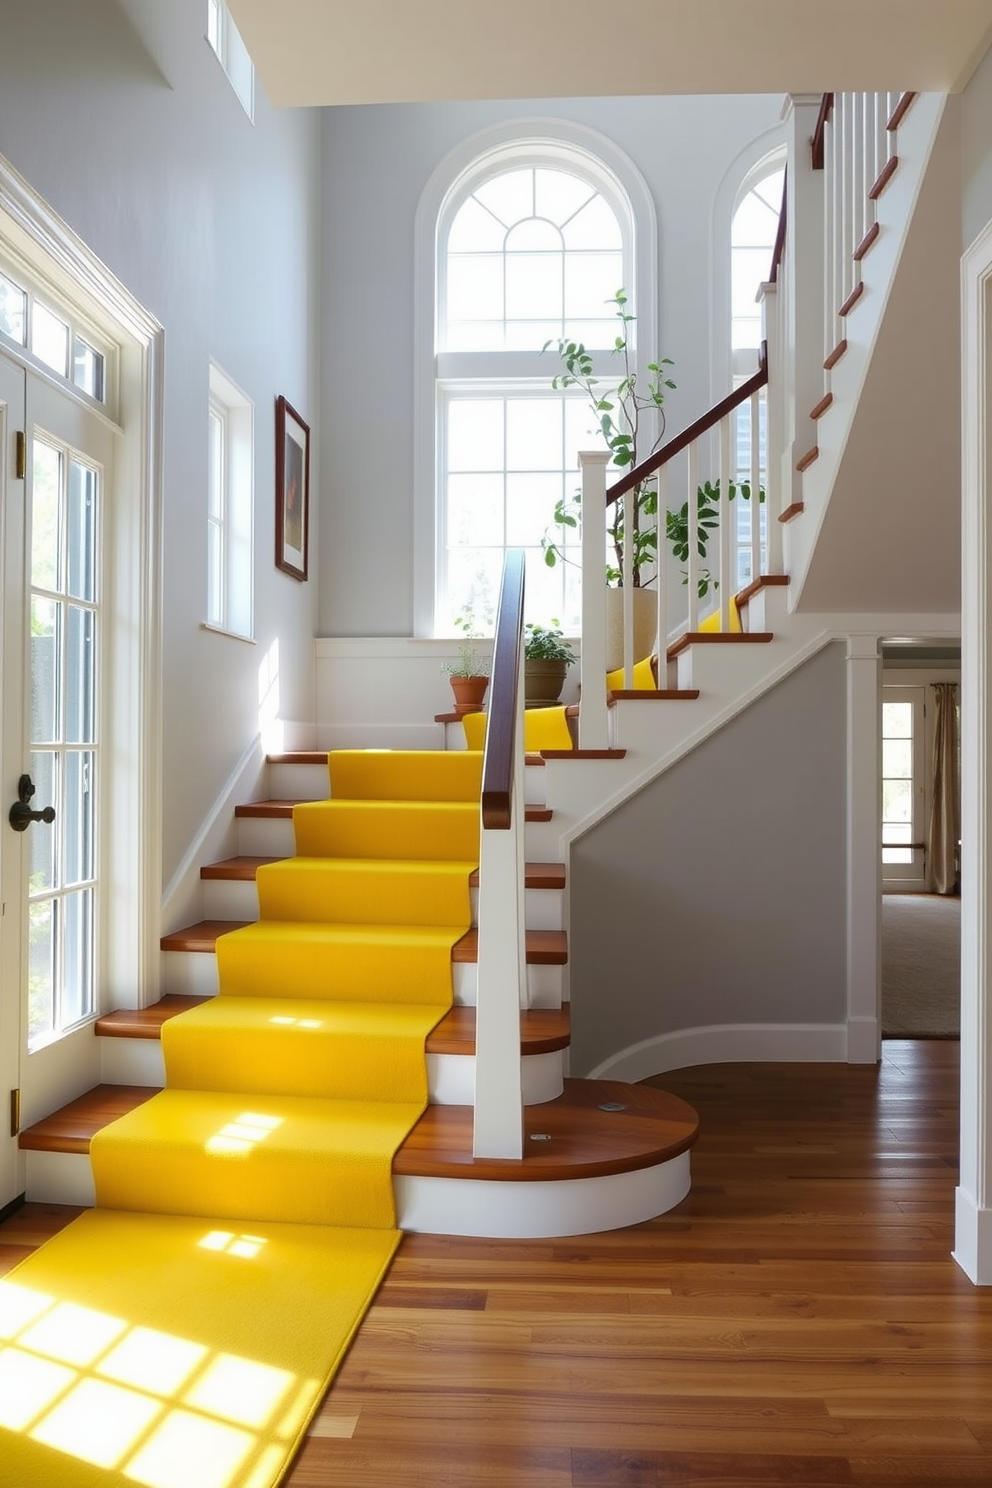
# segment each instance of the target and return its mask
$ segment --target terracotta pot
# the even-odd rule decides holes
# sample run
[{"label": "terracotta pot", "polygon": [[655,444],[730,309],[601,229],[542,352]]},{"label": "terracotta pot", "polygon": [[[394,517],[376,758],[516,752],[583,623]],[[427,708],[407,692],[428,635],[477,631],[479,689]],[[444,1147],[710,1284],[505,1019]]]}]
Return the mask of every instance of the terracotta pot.
[{"label": "terracotta pot", "polygon": [[554,706],[558,703],[567,673],[568,663],[564,661],[528,659],[525,662],[525,707]]},{"label": "terracotta pot", "polygon": [[449,680],[455,700],[454,709],[456,714],[461,715],[481,710],[490,679],[486,676],[459,677],[453,676]]},{"label": "terracotta pot", "polygon": [[[635,587],[633,591],[634,611],[633,621],[634,635],[634,654],[632,660],[636,662],[644,659],[654,652],[657,633],[657,597],[654,589]],[[606,671],[612,671],[624,665],[623,638],[623,588],[608,587],[606,591]]]}]

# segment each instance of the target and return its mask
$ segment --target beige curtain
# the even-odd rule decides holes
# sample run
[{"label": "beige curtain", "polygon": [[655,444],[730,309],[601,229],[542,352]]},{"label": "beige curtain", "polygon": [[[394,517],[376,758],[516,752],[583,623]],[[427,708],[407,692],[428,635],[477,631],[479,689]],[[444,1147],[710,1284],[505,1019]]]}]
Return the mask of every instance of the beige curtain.
[{"label": "beige curtain", "polygon": [[927,834],[927,886],[930,891],[940,894],[952,894],[956,886],[956,854],[960,828],[959,821],[958,757],[956,701],[956,684],[947,682],[933,683],[936,710],[933,752],[931,763],[931,808]]}]

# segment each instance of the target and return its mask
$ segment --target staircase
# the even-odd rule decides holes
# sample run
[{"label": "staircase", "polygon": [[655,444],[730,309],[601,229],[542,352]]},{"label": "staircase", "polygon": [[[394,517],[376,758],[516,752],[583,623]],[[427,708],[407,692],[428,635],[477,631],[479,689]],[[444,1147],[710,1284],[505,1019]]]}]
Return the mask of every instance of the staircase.
[{"label": "staircase", "polygon": [[[524,1153],[522,1160],[474,1155],[472,1128],[477,1069],[478,919],[452,952],[455,1006],[430,1034],[426,1047],[431,1105],[396,1156],[393,1168],[400,1226],[406,1230],[501,1237],[582,1233],[633,1223],[669,1209],[689,1191],[688,1152],[696,1133],[695,1113],[663,1093],[614,1081],[568,1079],[569,1040],[567,864],[570,844],[845,631],[836,614],[798,605],[829,507],[940,118],[941,99],[906,97],[874,133],[871,146],[882,165],[876,179],[860,164],[876,216],[858,218],[858,237],[835,254],[832,280],[843,289],[843,304],[817,313],[816,345],[796,346],[788,299],[809,295],[793,238],[766,287],[769,374],[766,572],[738,596],[743,633],[732,634],[727,620],[733,583],[726,565],[720,579],[722,625],[718,631],[700,629],[691,557],[688,624],[664,649],[656,690],[602,693],[601,616],[585,616],[580,750],[528,759],[526,771],[524,995],[519,1027]],[[272,756],[267,764],[270,798],[237,806],[238,855],[202,869],[203,920],[163,937],[163,1000],[148,1009],[115,1011],[96,1023],[106,1084],[20,1135],[28,1156],[28,1196],[79,1204],[93,1201],[86,1153],[92,1132],[157,1089],[163,1079],[159,1034],[163,1021],[218,989],[214,951],[218,936],[258,917],[255,874],[259,865],[294,853],[293,804],[327,796],[327,755],[318,753]],[[705,448],[683,437],[691,499]],[[849,132],[827,149],[837,170],[844,151],[868,149]],[[667,445],[655,454],[652,470],[676,461]],[[584,511],[593,509],[596,487],[584,494]],[[815,377],[796,375],[813,357]]]}]

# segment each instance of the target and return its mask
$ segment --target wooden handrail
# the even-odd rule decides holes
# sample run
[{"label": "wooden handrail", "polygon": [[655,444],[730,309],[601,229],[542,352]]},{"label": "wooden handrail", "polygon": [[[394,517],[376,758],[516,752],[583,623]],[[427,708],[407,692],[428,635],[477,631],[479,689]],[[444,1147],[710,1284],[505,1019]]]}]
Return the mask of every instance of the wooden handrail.
[{"label": "wooden handrail", "polygon": [[811,164],[813,170],[823,170],[825,166],[825,128],[831,114],[835,97],[833,92],[823,94],[817,121],[811,141]]},{"label": "wooden handrail", "polygon": [[787,208],[788,168],[786,167],[783,176],[783,193],[775,242],[773,248],[772,260],[769,277],[769,283],[777,283],[778,277],[778,272],[784,257],[787,223]]},{"label": "wooden handrail", "polygon": [[487,829],[508,830],[512,821],[511,801],[515,764],[514,752],[518,690],[522,683],[524,591],[525,559],[521,549],[506,551],[496,625],[481,795],[482,824]]},{"label": "wooden handrail", "polygon": [[648,478],[705,433],[712,428],[737,407],[748,400],[768,382],[767,343],[762,342],[759,360],[759,371],[679,434],[666,443],[607,490],[606,505],[610,504]]}]

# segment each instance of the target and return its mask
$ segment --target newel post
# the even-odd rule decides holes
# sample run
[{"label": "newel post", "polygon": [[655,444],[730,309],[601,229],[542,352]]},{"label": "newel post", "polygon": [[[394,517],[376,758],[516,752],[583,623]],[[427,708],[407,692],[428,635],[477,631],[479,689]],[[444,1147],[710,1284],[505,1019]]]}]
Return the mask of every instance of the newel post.
[{"label": "newel post", "polygon": [[606,467],[610,457],[608,451],[584,451],[578,455],[582,481],[582,522],[581,526],[582,578],[582,626],[580,676],[581,688],[579,726],[579,747],[600,749],[608,747],[608,714],[606,698],[606,636],[605,557]]},{"label": "newel post", "polygon": [[802,478],[794,466],[816,443],[816,425],[809,413],[823,396],[824,324],[824,171],[813,171],[810,147],[823,95],[789,94],[783,110],[788,140],[786,270],[787,303],[781,307],[787,365],[779,369],[786,392],[785,462],[788,483],[782,494],[783,509],[802,499]]}]

